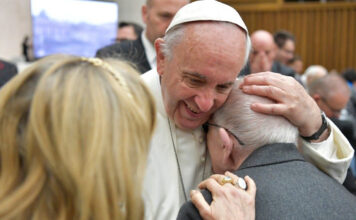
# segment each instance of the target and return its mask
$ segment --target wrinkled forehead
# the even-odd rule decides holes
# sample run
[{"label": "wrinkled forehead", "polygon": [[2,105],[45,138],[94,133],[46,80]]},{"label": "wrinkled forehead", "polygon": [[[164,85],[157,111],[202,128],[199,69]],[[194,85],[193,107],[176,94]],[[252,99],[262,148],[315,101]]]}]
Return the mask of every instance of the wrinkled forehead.
[{"label": "wrinkled forehead", "polygon": [[[228,56],[235,56],[234,61],[238,63],[242,61],[243,63],[246,50],[246,35],[242,29],[236,25],[229,23],[225,22],[205,21],[200,21],[198,22],[191,22],[186,24],[182,27],[183,31],[182,35],[176,45],[186,48],[185,52],[189,54],[189,48],[199,48],[200,54],[209,52],[209,50],[213,50],[216,52],[221,52],[221,54],[231,54]],[[222,37],[222,32],[224,34]]]}]

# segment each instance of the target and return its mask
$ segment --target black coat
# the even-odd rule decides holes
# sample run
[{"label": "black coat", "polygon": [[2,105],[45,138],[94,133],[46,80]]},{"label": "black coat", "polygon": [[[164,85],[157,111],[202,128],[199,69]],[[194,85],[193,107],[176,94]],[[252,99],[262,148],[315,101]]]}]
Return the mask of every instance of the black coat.
[{"label": "black coat", "polygon": [[[271,220],[278,219],[312,219],[335,220],[335,219],[352,220],[356,219],[356,197],[351,194],[339,183],[319,170],[311,164],[305,161],[293,144],[271,144],[260,148],[255,151],[244,161],[239,170],[234,173],[240,177],[249,176],[255,181],[257,187],[256,200],[256,220],[261,219]],[[181,208],[177,219],[201,219],[197,210],[191,202],[187,202]],[[210,191],[203,191],[203,195],[209,204],[212,200]]]},{"label": "black coat", "polygon": [[0,61],[0,88],[8,81],[14,76],[17,74],[17,68],[14,64],[1,60]]},{"label": "black coat", "polygon": [[[277,61],[274,61],[271,70],[271,72],[279,73],[283,75],[294,77],[295,77],[295,71],[292,69],[284,65]],[[241,71],[239,75],[239,76],[243,76],[251,74],[250,66],[248,62],[247,64]]]}]

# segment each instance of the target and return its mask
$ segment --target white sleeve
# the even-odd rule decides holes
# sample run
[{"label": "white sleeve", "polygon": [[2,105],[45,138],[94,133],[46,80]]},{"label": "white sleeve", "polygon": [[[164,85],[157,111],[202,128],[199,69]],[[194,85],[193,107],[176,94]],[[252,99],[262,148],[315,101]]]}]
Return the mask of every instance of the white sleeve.
[{"label": "white sleeve", "polygon": [[327,118],[327,121],[330,128],[330,134],[328,138],[324,141],[319,143],[312,143],[308,142],[301,138],[299,138],[301,141],[301,151],[307,161],[311,162],[321,170],[339,182],[343,183],[346,177],[348,167],[349,167],[354,154],[354,150],[346,138],[333,122]]}]

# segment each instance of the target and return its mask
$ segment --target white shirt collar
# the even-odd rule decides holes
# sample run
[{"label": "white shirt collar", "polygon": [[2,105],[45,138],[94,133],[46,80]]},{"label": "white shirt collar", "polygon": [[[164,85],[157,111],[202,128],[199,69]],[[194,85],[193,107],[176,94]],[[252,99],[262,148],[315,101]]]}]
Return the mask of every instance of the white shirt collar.
[{"label": "white shirt collar", "polygon": [[145,51],[146,56],[150,65],[152,69],[155,69],[156,67],[156,54],[155,49],[153,45],[147,38],[146,35],[146,29],[142,32],[141,37],[142,41]]}]

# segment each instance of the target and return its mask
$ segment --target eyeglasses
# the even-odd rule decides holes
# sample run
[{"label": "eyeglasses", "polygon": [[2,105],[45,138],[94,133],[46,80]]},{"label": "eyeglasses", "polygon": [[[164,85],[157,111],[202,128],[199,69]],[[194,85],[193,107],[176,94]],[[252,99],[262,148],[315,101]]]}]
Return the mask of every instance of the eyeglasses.
[{"label": "eyeglasses", "polygon": [[339,115],[341,113],[342,109],[336,109],[330,106],[328,102],[325,98],[321,97],[321,99],[324,103],[329,109],[330,111],[337,115]]},{"label": "eyeglasses", "polygon": [[228,133],[232,135],[238,142],[241,145],[245,145],[244,142],[243,142],[233,133],[228,129],[219,125],[207,122],[203,125],[204,132],[205,130],[206,134],[208,131],[208,127],[211,126],[212,126],[225,129]]}]

